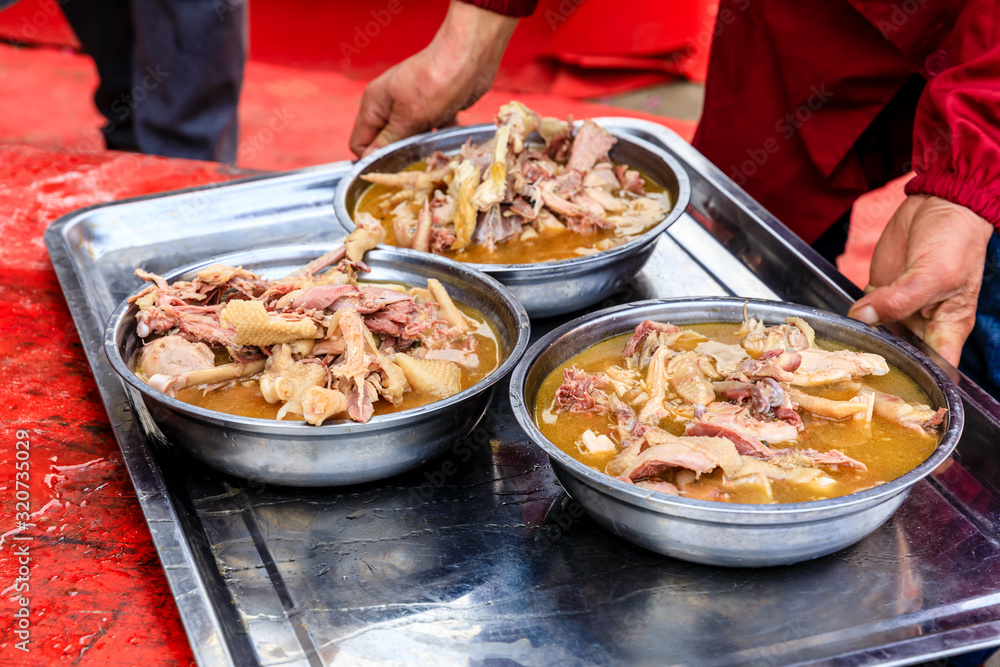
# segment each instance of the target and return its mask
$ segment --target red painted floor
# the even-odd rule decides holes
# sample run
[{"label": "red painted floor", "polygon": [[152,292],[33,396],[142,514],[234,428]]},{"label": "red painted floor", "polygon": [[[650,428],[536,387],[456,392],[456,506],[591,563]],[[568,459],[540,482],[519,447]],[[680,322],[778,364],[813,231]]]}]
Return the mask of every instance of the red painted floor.
[{"label": "red painted floor", "polygon": [[[0,664],[184,665],[194,663],[179,617],[96,389],[95,383],[42,241],[43,230],[58,217],[83,206],[170,189],[230,179],[235,174],[212,164],[111,153],[66,153],[25,146],[1,146],[0,155],[0,315],[0,452],[0,579],[3,583],[4,619],[0,624]],[[30,651],[19,651],[11,622],[21,595],[30,600]],[[25,544],[30,555],[27,591],[20,591],[16,579]],[[28,490],[28,517],[18,516],[18,494]]]},{"label": "red painted floor", "polygon": [[[332,71],[296,69],[278,65],[249,62],[239,111],[241,129],[237,160],[240,168],[284,170],[352,158],[347,143],[365,83]],[[91,59],[64,48],[16,48],[0,43],[0,99],[5,100],[5,112],[0,117],[0,143],[30,143],[34,145],[87,152],[101,152],[104,146],[98,129],[103,122],[90,100],[98,82]],[[585,117],[604,115],[622,115],[653,120],[667,125],[690,140],[695,124],[632,110],[604,106],[553,95],[520,94],[515,97],[544,115]],[[464,123],[492,122],[497,108],[513,97],[511,93],[492,91],[459,118]]]}]

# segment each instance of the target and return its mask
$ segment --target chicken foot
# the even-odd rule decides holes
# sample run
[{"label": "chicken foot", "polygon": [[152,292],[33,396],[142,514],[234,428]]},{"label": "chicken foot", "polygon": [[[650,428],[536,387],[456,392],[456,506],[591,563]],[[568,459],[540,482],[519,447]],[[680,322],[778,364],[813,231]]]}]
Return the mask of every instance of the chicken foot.
[{"label": "chicken foot", "polygon": [[174,398],[180,390],[193,386],[224,382],[254,375],[264,370],[265,360],[260,360],[246,364],[234,363],[226,364],[207,369],[192,371],[175,375],[155,374],[148,379],[148,384],[154,388]]}]

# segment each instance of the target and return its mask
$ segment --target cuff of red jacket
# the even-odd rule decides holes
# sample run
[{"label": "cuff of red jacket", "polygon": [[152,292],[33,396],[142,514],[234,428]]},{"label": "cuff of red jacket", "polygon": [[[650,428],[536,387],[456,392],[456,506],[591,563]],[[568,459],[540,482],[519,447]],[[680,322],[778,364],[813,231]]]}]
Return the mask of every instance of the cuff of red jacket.
[{"label": "cuff of red jacket", "polygon": [[919,174],[905,185],[905,194],[921,194],[935,196],[966,207],[979,215],[1000,230],[1000,190],[962,179],[952,173],[925,173]]},{"label": "cuff of red jacket", "polygon": [[538,0],[461,0],[462,2],[506,16],[510,17],[519,18],[530,16],[535,10]]}]

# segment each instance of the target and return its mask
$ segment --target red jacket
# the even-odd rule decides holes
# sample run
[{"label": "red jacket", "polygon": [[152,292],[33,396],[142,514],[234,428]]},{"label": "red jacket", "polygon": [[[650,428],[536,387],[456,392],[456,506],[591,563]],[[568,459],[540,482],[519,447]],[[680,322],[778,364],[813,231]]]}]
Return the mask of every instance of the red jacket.
[{"label": "red jacket", "polygon": [[[870,187],[864,167],[852,147],[871,122],[915,73],[928,79],[915,110],[912,167],[918,175],[906,185],[906,192],[936,195],[966,206],[1000,227],[1000,0],[898,0],[721,0],[709,69],[704,110],[694,145],[762,204],[807,241],[812,242]],[[465,0],[505,15],[524,15],[533,9],[533,0]]]}]

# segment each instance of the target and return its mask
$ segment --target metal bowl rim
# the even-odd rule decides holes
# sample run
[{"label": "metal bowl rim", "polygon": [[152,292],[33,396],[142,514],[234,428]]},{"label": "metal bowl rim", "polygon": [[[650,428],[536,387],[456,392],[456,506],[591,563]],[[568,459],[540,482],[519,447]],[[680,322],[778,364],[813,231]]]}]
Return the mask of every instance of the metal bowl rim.
[{"label": "metal bowl rim", "polygon": [[[485,273],[506,274],[560,272],[578,272],[590,269],[595,265],[603,265],[630,254],[653,242],[686,211],[691,195],[690,179],[682,164],[665,150],[646,140],[624,133],[615,127],[609,130],[617,140],[632,143],[661,159],[673,173],[678,183],[677,200],[664,219],[639,236],[625,243],[610,249],[578,257],[537,263],[497,264],[459,262],[463,265]],[[454,135],[463,135],[494,128],[493,124],[479,124],[443,130],[427,132],[384,147],[357,161],[340,181],[335,192],[334,203],[335,214],[342,226],[350,233],[356,224],[346,206],[347,191],[370,165],[386,156],[432,139],[446,139]],[[600,125],[603,118],[593,118],[594,122]],[[380,247],[397,247],[380,244]]]},{"label": "metal bowl rim", "polygon": [[[696,298],[682,297],[640,301],[613,307],[576,318],[543,336],[527,351],[513,372],[510,383],[510,397],[515,418],[526,433],[552,460],[581,482],[600,492],[630,504],[665,513],[675,509],[702,511],[718,517],[709,520],[724,523],[749,513],[760,519],[770,518],[779,519],[798,514],[839,513],[847,514],[906,491],[940,465],[956,448],[964,423],[964,408],[957,388],[947,375],[924,354],[892,333],[828,311],[786,302],[734,297],[714,297]],[[656,493],[628,484],[584,465],[564,452],[541,433],[525,400],[524,385],[531,368],[556,340],[570,333],[590,328],[625,311],[660,305],[742,306],[745,302],[749,308],[757,306],[786,309],[789,314],[829,321],[846,326],[863,337],[874,338],[886,344],[898,347],[932,376],[942,392],[948,412],[948,424],[937,447],[924,461],[900,477],[872,488],[833,498],[793,503],[767,504],[732,503],[693,499]],[[627,328],[604,338],[626,333]]]},{"label": "metal bowl rim", "polygon": [[[222,426],[290,436],[301,435],[316,437],[347,435],[393,428],[397,423],[418,420],[444,410],[456,407],[462,402],[487,390],[508,374],[524,354],[530,338],[530,321],[524,308],[508,289],[493,278],[470,269],[453,260],[417,251],[389,246],[379,246],[376,251],[392,255],[398,254],[409,263],[430,262],[447,271],[454,271],[466,282],[479,281],[496,290],[517,321],[516,339],[510,353],[494,371],[473,385],[452,396],[408,410],[376,416],[366,423],[342,420],[325,423],[319,427],[299,422],[288,422],[232,415],[191,405],[156,390],[140,380],[119,353],[115,340],[119,329],[126,324],[129,311],[135,306],[127,301],[147,286],[141,286],[122,301],[111,315],[105,328],[104,343],[105,353],[114,370],[122,379],[149,399],[169,409],[200,421]],[[270,248],[235,252],[190,263],[166,273],[165,279],[174,280],[191,271],[236,258],[267,252],[291,252],[318,249],[320,253],[328,251],[336,244],[313,243],[283,245]]]}]

